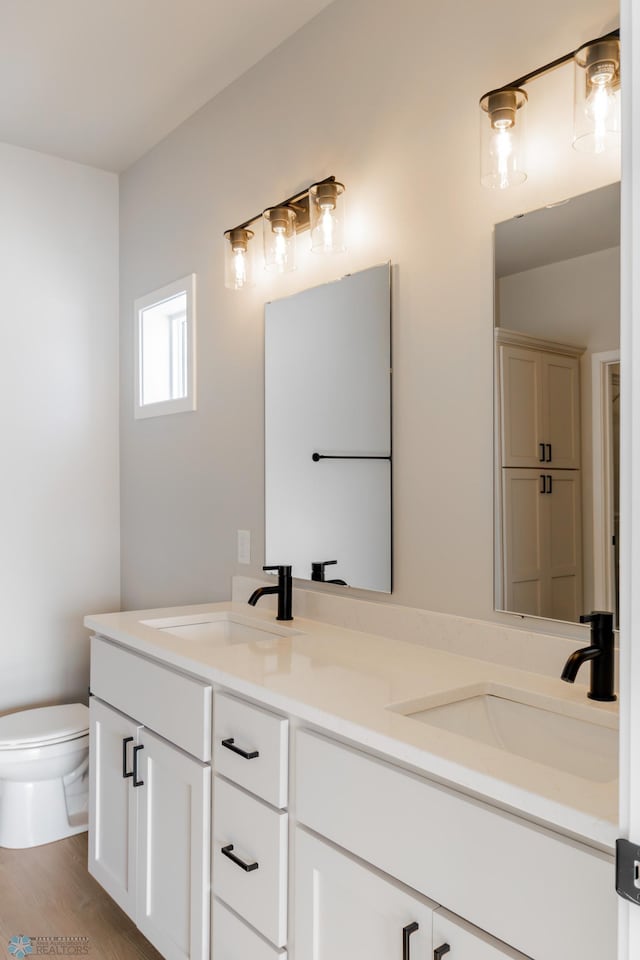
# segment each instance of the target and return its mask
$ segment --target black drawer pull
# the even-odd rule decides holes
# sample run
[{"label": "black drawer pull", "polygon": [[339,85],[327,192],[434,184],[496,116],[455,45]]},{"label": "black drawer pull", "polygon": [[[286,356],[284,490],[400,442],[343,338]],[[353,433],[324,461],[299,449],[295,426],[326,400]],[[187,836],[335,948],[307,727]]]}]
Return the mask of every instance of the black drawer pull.
[{"label": "black drawer pull", "polygon": [[144,749],[144,745],[140,745],[134,746],[133,751],[133,770],[132,774],[133,778],[133,787],[139,787],[145,784],[143,780],[138,780],[138,752]]},{"label": "black drawer pull", "polygon": [[450,946],[448,943],[444,943],[439,947],[434,949],[434,953],[433,954],[434,960],[441,960],[446,954],[450,952]]},{"label": "black drawer pull", "polygon": [[552,445],[549,443],[545,444],[547,451],[547,457],[546,462],[552,462]]},{"label": "black drawer pull", "polygon": [[247,864],[239,858],[232,852],[234,848],[234,844],[229,844],[221,848],[221,853],[246,872],[250,872],[259,869],[259,862],[255,862]]},{"label": "black drawer pull", "polygon": [[134,741],[134,737],[130,736],[122,739],[122,778],[129,778],[133,777],[133,770],[127,772],[127,744]]},{"label": "black drawer pull", "polygon": [[259,757],[259,751],[256,750],[248,752],[235,745],[234,738],[229,738],[221,741],[222,746],[237,754],[245,759],[253,759]]},{"label": "black drawer pull", "polygon": [[545,444],[543,443],[539,443],[540,453],[539,462],[543,463],[546,462],[545,449]]},{"label": "black drawer pull", "polygon": [[403,928],[403,960],[410,960],[410,936],[419,929],[419,924],[416,922],[412,922]]}]

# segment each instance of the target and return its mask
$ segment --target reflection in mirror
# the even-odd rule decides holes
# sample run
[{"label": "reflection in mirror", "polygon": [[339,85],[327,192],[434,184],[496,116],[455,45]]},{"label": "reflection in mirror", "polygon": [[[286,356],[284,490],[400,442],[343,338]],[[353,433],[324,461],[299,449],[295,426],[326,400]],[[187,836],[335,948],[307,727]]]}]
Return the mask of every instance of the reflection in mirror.
[{"label": "reflection in mirror", "polygon": [[391,587],[390,267],[387,263],[265,305],[265,472],[266,564],[292,564],[294,577],[390,593]]},{"label": "reflection in mirror", "polygon": [[495,605],[498,610],[574,622],[591,609],[618,610],[619,368],[619,274],[620,194],[618,182],[569,200],[496,225],[495,233]]}]

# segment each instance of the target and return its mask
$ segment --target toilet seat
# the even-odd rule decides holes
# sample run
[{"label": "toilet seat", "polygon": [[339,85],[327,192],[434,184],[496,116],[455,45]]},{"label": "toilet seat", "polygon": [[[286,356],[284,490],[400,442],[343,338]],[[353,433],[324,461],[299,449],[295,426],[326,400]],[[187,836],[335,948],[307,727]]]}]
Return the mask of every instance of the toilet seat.
[{"label": "toilet seat", "polygon": [[22,710],[0,718],[0,750],[7,750],[47,745],[73,740],[86,735],[89,729],[89,712],[87,706],[78,703]]}]

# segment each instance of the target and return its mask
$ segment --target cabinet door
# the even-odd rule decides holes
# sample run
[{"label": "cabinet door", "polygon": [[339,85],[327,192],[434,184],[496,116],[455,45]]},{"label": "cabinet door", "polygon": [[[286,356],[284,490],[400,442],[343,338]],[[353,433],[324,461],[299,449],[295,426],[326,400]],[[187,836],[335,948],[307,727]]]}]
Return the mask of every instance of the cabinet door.
[{"label": "cabinet door", "polygon": [[578,469],[580,465],[580,411],[579,362],[577,358],[553,354],[542,354],[541,364],[543,412],[542,417],[542,434],[539,439],[544,442],[547,468],[558,469]]},{"label": "cabinet door", "polygon": [[106,705],[95,697],[90,698],[90,757],[89,860],[89,871],[131,919],[135,919],[136,871],[135,831],[136,827],[136,793],[132,788],[132,778],[124,775],[132,769],[133,747],[137,742],[141,728],[132,720]]},{"label": "cabinet door", "polygon": [[138,778],[144,782],[135,790],[138,797],[137,855],[138,859],[136,924],[167,960],[205,960],[208,954],[210,874],[210,809],[211,775],[210,767],[196,760],[144,729],[140,737],[142,748],[138,757]]},{"label": "cabinet door", "polygon": [[433,918],[433,940],[435,960],[457,960],[529,960],[524,955],[501,943],[461,920],[439,909],[435,911]]},{"label": "cabinet door", "polygon": [[544,442],[542,419],[543,411],[541,354],[534,350],[508,345],[499,347],[500,369],[500,394],[502,467],[532,467],[543,461],[544,451],[539,445]]},{"label": "cabinet door", "polygon": [[564,621],[577,621],[582,610],[581,483],[581,471],[553,471],[548,475],[547,487],[551,492],[542,498],[548,514],[548,605],[541,615]]},{"label": "cabinet door", "polygon": [[543,514],[547,505],[544,492],[545,476],[540,470],[504,469],[502,473],[503,489],[503,557],[505,609],[542,617],[546,601],[547,558],[546,525],[543,519]]},{"label": "cabinet door", "polygon": [[298,828],[296,832],[295,871],[295,952],[297,960],[432,960],[432,905],[403,887]]}]

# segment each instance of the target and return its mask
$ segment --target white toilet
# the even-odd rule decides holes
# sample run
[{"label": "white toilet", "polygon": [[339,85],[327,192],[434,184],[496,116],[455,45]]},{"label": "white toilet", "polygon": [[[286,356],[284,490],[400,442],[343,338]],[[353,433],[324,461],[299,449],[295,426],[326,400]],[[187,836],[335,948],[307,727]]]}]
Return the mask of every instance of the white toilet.
[{"label": "white toilet", "polygon": [[20,711],[0,717],[0,847],[23,848],[45,844],[87,830],[88,818],[89,712],[84,704],[75,703]]}]

